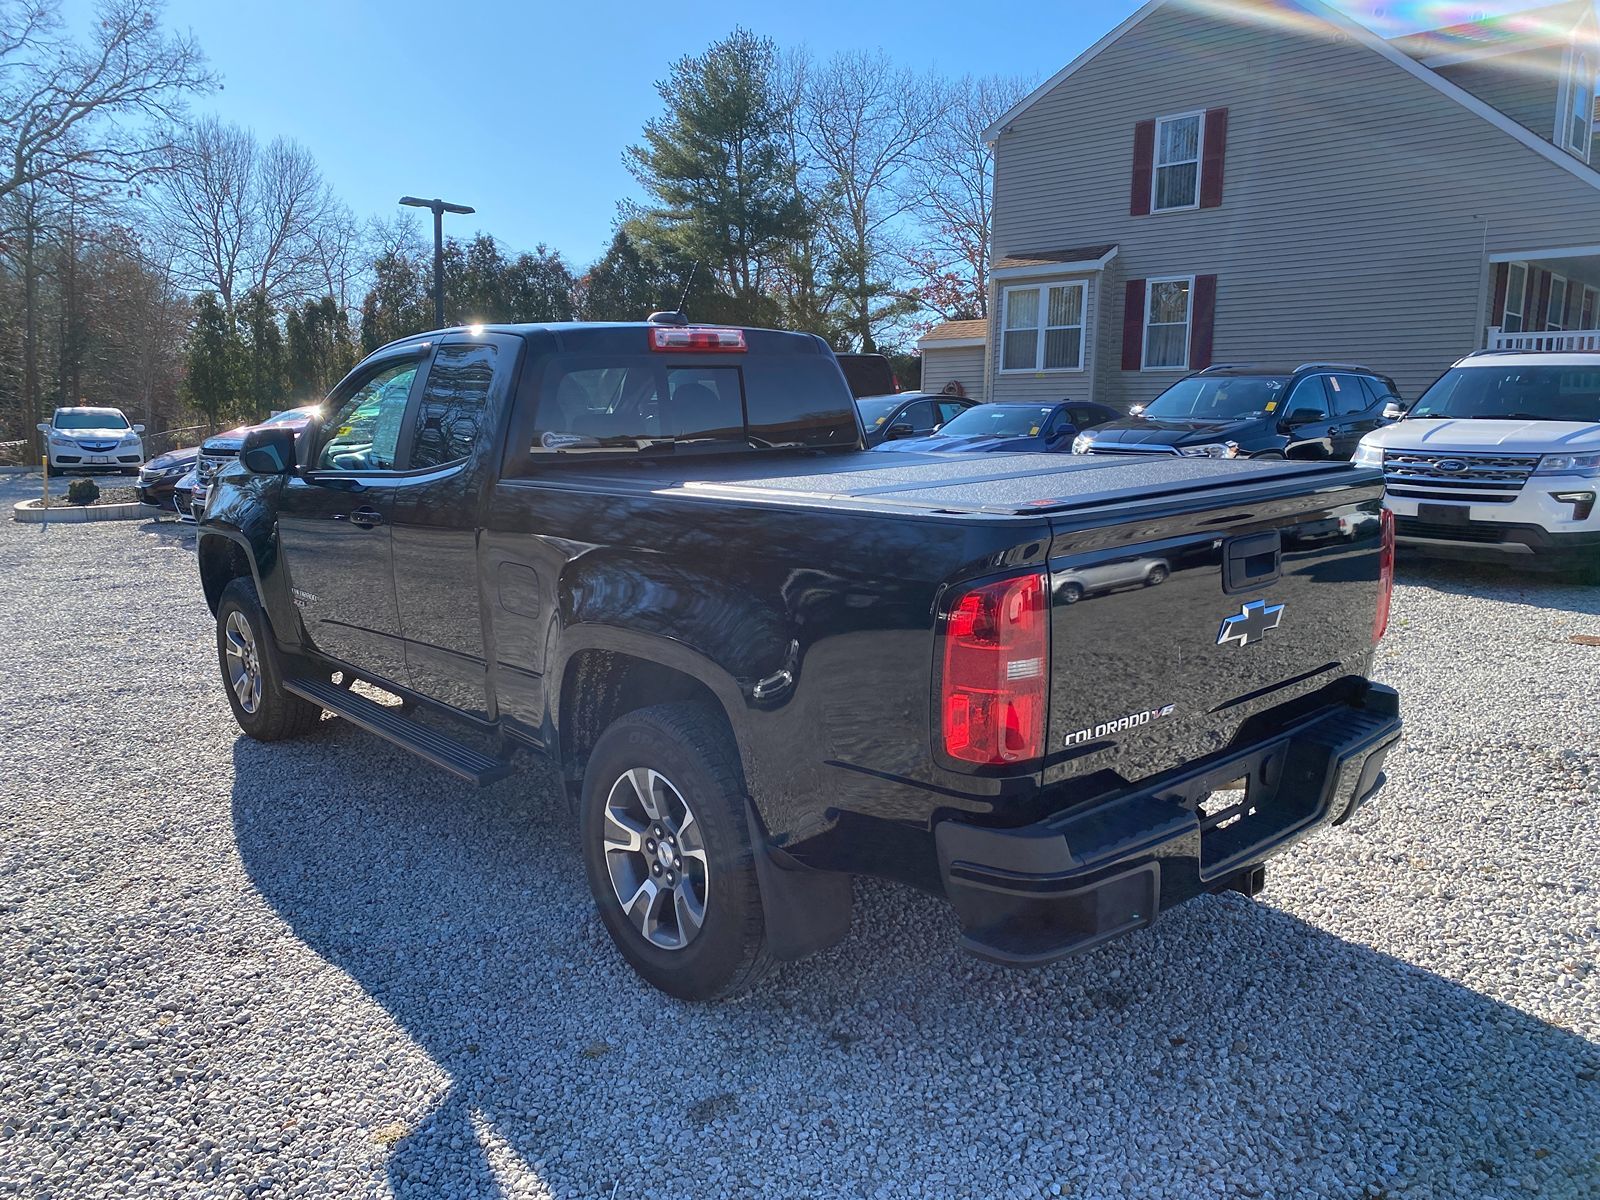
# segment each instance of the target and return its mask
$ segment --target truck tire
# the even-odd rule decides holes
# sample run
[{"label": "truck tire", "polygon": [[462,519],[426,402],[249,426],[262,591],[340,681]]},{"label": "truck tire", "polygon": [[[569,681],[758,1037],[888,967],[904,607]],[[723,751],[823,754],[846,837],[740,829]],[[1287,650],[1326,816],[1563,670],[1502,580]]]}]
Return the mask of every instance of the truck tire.
[{"label": "truck tire", "polygon": [[319,724],[321,708],[283,688],[281,668],[252,578],[242,577],[231,580],[224,588],[217,607],[217,646],[223,685],[240,730],[257,741],[272,742],[300,736]]},{"label": "truck tire", "polygon": [[641,977],[661,991],[688,1001],[731,997],[754,986],[775,963],[769,951],[737,753],[722,722],[700,705],[674,702],[636,710],[617,719],[601,734],[587,763],[583,780],[580,829],[586,875],[598,910],[617,948]]}]

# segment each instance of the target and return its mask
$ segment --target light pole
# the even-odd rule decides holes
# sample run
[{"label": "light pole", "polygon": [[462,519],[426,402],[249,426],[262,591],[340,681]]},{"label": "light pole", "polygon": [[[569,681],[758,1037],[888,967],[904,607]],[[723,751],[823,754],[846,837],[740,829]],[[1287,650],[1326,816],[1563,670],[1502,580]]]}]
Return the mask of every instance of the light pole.
[{"label": "light pole", "polygon": [[446,212],[457,214],[471,214],[476,211],[472,207],[451,203],[438,199],[427,200],[405,195],[399,201],[400,205],[430,209],[433,215],[434,231],[434,290],[435,328],[444,327],[444,285],[442,215]]}]

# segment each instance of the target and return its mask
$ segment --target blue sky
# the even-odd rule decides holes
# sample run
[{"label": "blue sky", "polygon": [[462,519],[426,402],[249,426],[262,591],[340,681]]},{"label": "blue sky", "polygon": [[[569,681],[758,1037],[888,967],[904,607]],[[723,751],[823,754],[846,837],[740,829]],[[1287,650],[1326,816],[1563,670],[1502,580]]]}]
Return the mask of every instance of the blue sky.
[{"label": "blue sky", "polygon": [[[1034,5],[826,0],[784,5],[637,5],[596,0],[454,5],[405,0],[167,0],[168,25],[191,29],[224,79],[224,89],[195,106],[254,129],[264,141],[283,133],[312,150],[336,191],[360,216],[391,215],[400,194],[435,195],[476,206],[478,213],[446,225],[458,235],[481,227],[517,251],[545,241],[580,269],[605,249],[618,200],[639,193],[621,158],[659,105],[653,85],[674,58],[701,50],[739,22],[788,46],[804,44],[821,57],[845,48],[883,47],[901,64],[950,75],[1004,73],[1044,79],[1136,9],[1136,0],[1066,0]],[[1406,29],[1441,24],[1526,3],[1385,3],[1357,0],[1344,6],[1356,16]],[[87,0],[71,0],[75,16],[87,15]]]}]

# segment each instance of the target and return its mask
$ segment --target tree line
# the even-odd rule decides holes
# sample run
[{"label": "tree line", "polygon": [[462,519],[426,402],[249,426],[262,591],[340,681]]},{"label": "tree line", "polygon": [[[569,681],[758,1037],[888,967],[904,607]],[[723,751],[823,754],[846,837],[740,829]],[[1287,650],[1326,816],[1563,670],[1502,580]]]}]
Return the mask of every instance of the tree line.
[{"label": "tree line", "polygon": [[[102,0],[86,40],[69,35],[57,0],[0,0],[0,441],[33,443],[33,426],[60,403],[114,404],[154,430],[255,419],[322,396],[366,351],[433,325],[431,245],[410,218],[360,220],[339,200],[306,148],[189,111],[218,82],[193,38],[164,30],[158,0]],[[985,316],[992,167],[982,131],[1027,91],[1023,80],[938,77],[897,67],[882,51],[852,51],[821,60],[742,29],[673,64],[657,86],[661,106],[623,156],[644,198],[620,204],[612,239],[599,260],[578,269],[545,244],[518,253],[485,232],[445,243],[446,322],[632,320],[681,305],[697,320],[806,329],[841,349],[900,352],[933,320]]]}]

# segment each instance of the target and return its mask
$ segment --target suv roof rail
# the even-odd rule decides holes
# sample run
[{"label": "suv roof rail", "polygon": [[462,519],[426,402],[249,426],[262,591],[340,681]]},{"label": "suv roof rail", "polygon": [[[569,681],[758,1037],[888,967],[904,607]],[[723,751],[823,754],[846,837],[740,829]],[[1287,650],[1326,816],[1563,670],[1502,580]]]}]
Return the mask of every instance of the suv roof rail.
[{"label": "suv roof rail", "polygon": [[1360,364],[1344,362],[1316,361],[1301,363],[1296,369],[1297,372],[1312,369],[1338,369],[1358,371],[1370,374],[1374,374],[1371,369]]},{"label": "suv roof rail", "polygon": [[1600,349],[1545,349],[1525,348],[1501,349],[1479,348],[1468,352],[1463,358],[1469,358],[1490,355],[1573,354],[1589,354],[1600,355]]},{"label": "suv roof rail", "polygon": [[1221,363],[1214,363],[1203,369],[1196,373],[1203,374],[1212,371],[1248,368],[1258,364],[1248,362],[1225,362]]}]

